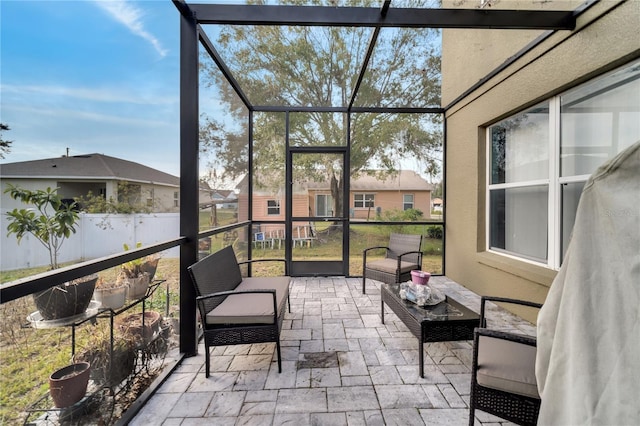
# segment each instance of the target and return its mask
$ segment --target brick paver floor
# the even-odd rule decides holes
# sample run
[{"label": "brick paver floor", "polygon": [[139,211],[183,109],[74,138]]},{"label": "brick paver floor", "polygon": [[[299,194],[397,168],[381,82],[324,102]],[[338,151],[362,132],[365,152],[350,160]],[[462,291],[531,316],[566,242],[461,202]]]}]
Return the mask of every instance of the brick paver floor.
[{"label": "brick paver floor", "polygon": [[[338,277],[323,278],[295,278],[291,287],[291,313],[286,314],[281,337],[282,353],[282,373],[278,373],[274,344],[239,345],[215,348],[211,356],[211,375],[207,380],[204,373],[204,345],[200,346],[199,355],[185,359],[134,418],[132,425],[291,425],[467,425],[472,341],[425,344],[425,378],[419,378],[416,339],[389,309],[385,309],[385,324],[380,323],[380,282],[367,282],[367,295],[361,294],[361,279]],[[445,277],[433,277],[430,283],[478,313],[481,297]],[[524,334],[535,335],[535,326],[491,304],[487,313],[492,328],[517,329]],[[476,424],[497,425],[509,423],[476,410]]]}]

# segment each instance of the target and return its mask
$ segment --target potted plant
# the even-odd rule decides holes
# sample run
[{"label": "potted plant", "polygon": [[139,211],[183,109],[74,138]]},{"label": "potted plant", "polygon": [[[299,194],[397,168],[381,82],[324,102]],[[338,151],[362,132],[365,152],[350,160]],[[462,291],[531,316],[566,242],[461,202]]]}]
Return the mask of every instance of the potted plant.
[{"label": "potted plant", "polygon": [[129,281],[118,278],[114,281],[109,281],[105,280],[100,276],[96,282],[96,286],[94,292],[94,300],[101,302],[102,307],[117,310],[125,304],[126,296]]},{"label": "potted plant", "polygon": [[117,327],[127,338],[139,343],[150,340],[159,333],[162,317],[160,313],[156,311],[146,311],[143,313],[133,313],[117,319]]},{"label": "potted plant", "polygon": [[[129,290],[128,299],[137,299],[144,296],[150,283],[154,278],[159,260],[159,256],[155,255],[151,255],[143,258],[135,259],[131,261],[124,263],[121,268],[121,273],[122,279],[126,278],[129,282]],[[125,252],[131,248],[125,243],[123,245]],[[135,248],[140,248],[143,243],[138,242]]]},{"label": "potted plant", "polygon": [[109,386],[115,386],[119,384],[128,377],[134,370],[138,356],[134,341],[122,335],[114,335],[113,340],[113,346],[111,346],[110,336],[106,333],[97,332],[93,334],[83,349],[78,352],[74,358],[77,361],[82,361],[89,362],[92,366],[90,377],[93,381],[100,385]]},{"label": "potted plant", "polygon": [[[9,221],[7,228],[9,235],[15,234],[19,244],[25,234],[31,234],[48,250],[51,270],[59,268],[58,255],[63,244],[76,230],[76,225],[79,218],[76,202],[64,203],[57,193],[58,189],[34,190],[29,190],[11,185],[4,191],[12,198],[34,207],[23,209],[15,209],[7,213]],[[44,320],[54,320],[80,314],[86,310],[90,303],[98,276],[94,274],[89,276],[58,285],[33,295],[36,306]]]},{"label": "potted plant", "polygon": [[50,395],[56,408],[63,408],[71,406],[79,401],[85,396],[88,384],[90,373],[90,364],[87,362],[81,362],[69,365],[57,370],[50,375],[49,382]]}]

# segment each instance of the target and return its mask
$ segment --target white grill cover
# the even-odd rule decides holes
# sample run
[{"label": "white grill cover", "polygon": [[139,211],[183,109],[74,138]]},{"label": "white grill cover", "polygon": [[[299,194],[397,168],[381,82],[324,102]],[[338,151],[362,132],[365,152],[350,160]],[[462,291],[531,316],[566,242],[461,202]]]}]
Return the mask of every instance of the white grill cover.
[{"label": "white grill cover", "polygon": [[579,204],[571,241],[563,264],[551,287],[547,298],[538,318],[537,333],[536,377],[542,401],[538,425],[637,425],[640,421],[640,141],[599,168],[585,185]]}]

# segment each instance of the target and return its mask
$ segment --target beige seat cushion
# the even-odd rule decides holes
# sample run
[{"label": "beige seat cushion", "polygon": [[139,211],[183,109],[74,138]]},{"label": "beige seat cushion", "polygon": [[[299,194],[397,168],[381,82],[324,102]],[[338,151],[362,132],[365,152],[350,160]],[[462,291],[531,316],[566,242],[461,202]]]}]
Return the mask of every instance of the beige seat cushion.
[{"label": "beige seat cushion", "polygon": [[483,386],[508,392],[539,399],[535,375],[535,367],[536,347],[524,344],[486,336],[479,336],[477,382]]},{"label": "beige seat cushion", "polygon": [[[366,264],[366,268],[391,274],[395,274],[397,267],[397,260],[388,258],[384,258],[386,259],[382,259],[371,261]],[[403,274],[415,269],[419,269],[419,266],[417,264],[409,262],[401,261],[401,269],[400,273]]]},{"label": "beige seat cushion", "polygon": [[[273,323],[273,299],[271,294],[243,294],[228,296],[223,302],[206,315],[207,324],[268,324]],[[276,289],[276,303],[280,312],[284,305],[288,296],[290,277],[245,277],[235,290]]]}]

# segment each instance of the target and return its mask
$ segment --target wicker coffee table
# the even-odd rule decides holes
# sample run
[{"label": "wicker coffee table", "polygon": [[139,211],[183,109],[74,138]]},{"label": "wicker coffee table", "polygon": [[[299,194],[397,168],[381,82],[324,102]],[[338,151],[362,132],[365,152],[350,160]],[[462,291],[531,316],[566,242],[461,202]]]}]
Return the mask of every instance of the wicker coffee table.
[{"label": "wicker coffee table", "polygon": [[419,341],[419,355],[420,377],[424,377],[423,343],[430,342],[472,340],[475,327],[479,327],[479,315],[455,300],[447,296],[444,301],[432,306],[421,307],[409,301],[403,300],[399,297],[400,284],[382,284],[381,289],[381,307],[382,321],[384,325],[384,308],[385,302]]}]

